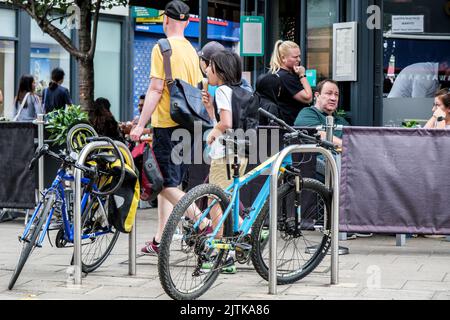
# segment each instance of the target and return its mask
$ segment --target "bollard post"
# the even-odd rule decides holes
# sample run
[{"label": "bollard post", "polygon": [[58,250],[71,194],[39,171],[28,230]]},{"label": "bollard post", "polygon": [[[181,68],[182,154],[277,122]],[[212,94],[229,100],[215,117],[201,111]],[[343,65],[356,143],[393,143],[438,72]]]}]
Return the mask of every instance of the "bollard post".
[{"label": "bollard post", "polygon": [[[38,114],[37,117],[36,123],[38,127],[38,147],[41,148],[44,144],[44,125],[45,123],[44,118],[44,114]],[[44,189],[44,158],[40,157],[38,161],[38,180],[39,198],[42,193],[43,193]]]}]

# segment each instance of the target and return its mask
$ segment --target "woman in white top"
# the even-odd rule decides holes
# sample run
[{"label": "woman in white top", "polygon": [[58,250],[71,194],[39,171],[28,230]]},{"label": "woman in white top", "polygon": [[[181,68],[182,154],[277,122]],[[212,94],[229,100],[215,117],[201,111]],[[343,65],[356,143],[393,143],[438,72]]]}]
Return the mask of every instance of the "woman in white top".
[{"label": "woman in white top", "polygon": [[424,127],[425,128],[447,129],[450,128],[450,88],[446,88],[442,89],[436,93],[432,110],[433,114]]},{"label": "woman in white top", "polygon": [[20,79],[18,92],[15,98],[14,103],[14,121],[23,121],[28,122],[32,121],[37,118],[37,114],[43,113],[41,109],[41,104],[39,98],[35,93],[36,83],[33,76],[29,75],[23,75]]}]

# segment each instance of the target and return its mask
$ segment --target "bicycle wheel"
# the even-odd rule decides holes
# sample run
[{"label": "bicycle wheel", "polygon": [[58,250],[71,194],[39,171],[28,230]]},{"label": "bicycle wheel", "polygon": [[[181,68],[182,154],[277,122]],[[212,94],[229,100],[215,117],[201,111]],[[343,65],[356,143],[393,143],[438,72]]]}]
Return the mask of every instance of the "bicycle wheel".
[{"label": "bicycle wheel", "polygon": [[[82,267],[82,271],[86,273],[92,272],[98,268],[104,262],[111,252],[119,236],[120,232],[108,223],[107,204],[106,197],[93,196],[88,203],[82,215],[81,230],[81,236],[91,235],[91,236],[81,241],[82,249],[81,255]],[[102,233],[96,236],[95,233]]]},{"label": "bicycle wheel", "polygon": [[[203,184],[192,189],[178,202],[168,220],[162,236],[158,258],[158,270],[161,284],[167,294],[172,298],[178,300],[191,300],[199,297],[208,290],[217,278],[228,255],[228,250],[208,248],[207,244],[208,234],[212,232],[212,228],[206,226],[202,231],[194,229],[194,224],[201,216],[200,211],[211,210],[208,216],[215,226],[220,217],[215,213],[225,211],[229,204],[227,196],[220,187],[208,184]],[[215,240],[219,241],[232,236],[232,217],[230,212],[223,225],[222,235],[216,236]]]},{"label": "bicycle wheel", "polygon": [[[277,283],[282,285],[293,283],[303,278],[316,268],[326,255],[331,243],[331,235],[329,226],[331,207],[331,195],[329,190],[320,182],[314,179],[304,178],[301,193],[301,207],[295,206],[295,186],[289,182],[280,186],[278,192],[277,240]],[[269,260],[269,201],[267,201],[255,222],[252,229],[253,248],[252,254],[252,261],[256,271],[266,280],[270,279],[268,270]],[[298,223],[295,222],[295,215],[301,212]]]},{"label": "bicycle wheel", "polygon": [[42,228],[47,219],[49,213],[54,204],[55,200],[55,195],[51,194],[47,197],[46,197],[41,205],[41,209],[36,215],[32,223],[31,227],[25,240],[23,240],[23,245],[15,271],[14,271],[9,283],[8,288],[10,290],[12,289],[20,274],[29,256],[34,248],[35,248],[38,237],[41,233]]}]

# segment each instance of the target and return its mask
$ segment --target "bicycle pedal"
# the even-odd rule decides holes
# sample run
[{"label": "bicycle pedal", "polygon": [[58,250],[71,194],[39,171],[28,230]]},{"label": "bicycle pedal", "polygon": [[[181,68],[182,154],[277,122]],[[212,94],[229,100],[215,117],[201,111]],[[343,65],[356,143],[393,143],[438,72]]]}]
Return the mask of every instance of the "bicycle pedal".
[{"label": "bicycle pedal", "polygon": [[236,244],[235,245],[235,250],[237,251],[241,251],[246,252],[251,250],[252,249],[252,245],[251,245],[247,243],[238,243]]},{"label": "bicycle pedal", "polygon": [[231,266],[234,265],[234,259],[233,257],[229,257],[220,267],[222,268],[226,268]]}]

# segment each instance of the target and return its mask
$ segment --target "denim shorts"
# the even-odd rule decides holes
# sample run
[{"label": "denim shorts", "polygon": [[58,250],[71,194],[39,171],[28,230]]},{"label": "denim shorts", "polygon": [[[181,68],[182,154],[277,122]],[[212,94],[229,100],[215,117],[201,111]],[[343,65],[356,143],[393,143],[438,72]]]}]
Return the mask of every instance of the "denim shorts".
[{"label": "denim shorts", "polygon": [[[186,166],[184,163],[176,164],[172,161],[172,152],[176,145],[180,143],[180,141],[171,141],[172,133],[180,127],[173,127],[169,128],[153,128],[153,143],[152,145],[154,153],[164,179],[164,188],[177,187],[182,183],[186,170]],[[183,154],[177,153],[181,156]]]}]

